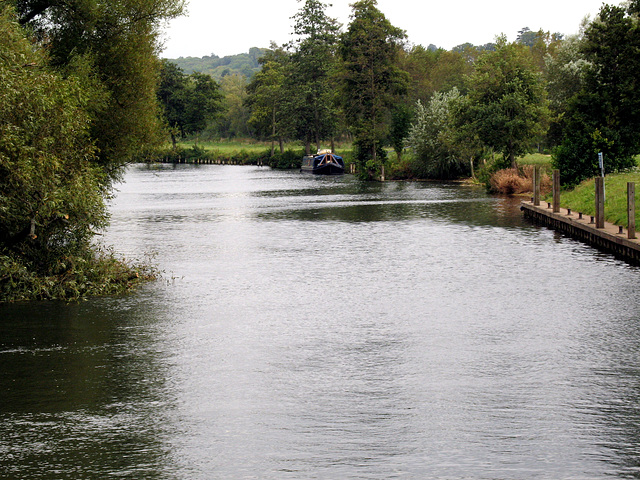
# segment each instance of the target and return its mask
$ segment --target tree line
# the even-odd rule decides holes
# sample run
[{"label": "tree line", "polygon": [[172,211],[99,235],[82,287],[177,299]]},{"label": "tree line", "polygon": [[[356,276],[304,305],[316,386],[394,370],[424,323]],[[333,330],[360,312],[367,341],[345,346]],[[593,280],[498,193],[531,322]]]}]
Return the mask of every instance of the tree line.
[{"label": "tree line", "polygon": [[[639,64],[638,0],[618,6],[604,5],[593,22],[585,21],[577,35],[569,36],[523,28],[513,43],[499,35],[493,43],[481,46],[464,44],[449,50],[410,44],[403,31],[390,23],[372,0],[354,2],[349,24],[344,28],[326,14],[327,6],[318,0],[305,0],[293,20],[294,37],[286,45],[272,45],[259,60],[262,68],[250,78],[233,76],[233,91],[223,77],[217,87],[222,95],[217,111],[209,116],[206,132],[213,136],[247,135],[272,141],[272,150],[290,140],[301,141],[307,151],[345,137],[354,141],[356,160],[365,177],[373,178],[384,163],[407,177],[446,178],[468,175],[477,162],[501,153],[504,165],[516,166],[515,157],[532,150],[551,152],[566,185],[597,174],[597,152],[604,152],[608,172],[632,167],[638,150],[638,121],[640,96],[635,86]],[[398,152],[395,159],[386,159],[387,146]]]},{"label": "tree line", "polygon": [[181,57],[174,59],[169,59],[170,62],[175,64],[187,74],[198,72],[207,74],[213,77],[215,80],[220,81],[223,77],[236,74],[249,78],[260,70],[259,58],[263,56],[267,49],[265,48],[251,47],[248,52],[220,57],[214,54],[201,57]]}]

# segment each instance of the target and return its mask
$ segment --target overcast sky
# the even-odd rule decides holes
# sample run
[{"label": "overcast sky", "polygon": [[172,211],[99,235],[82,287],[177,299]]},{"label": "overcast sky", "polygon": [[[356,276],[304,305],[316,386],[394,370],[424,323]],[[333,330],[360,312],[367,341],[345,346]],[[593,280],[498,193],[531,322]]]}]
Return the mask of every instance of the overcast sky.
[{"label": "overcast sky", "polygon": [[[528,0],[522,3],[511,0],[378,0],[378,7],[393,25],[406,31],[410,43],[427,47],[431,44],[447,49],[466,42],[481,45],[492,42],[497,35],[504,33],[510,41],[515,40],[518,31],[525,27],[535,31],[541,28],[552,33],[557,32],[567,35],[577,33],[582,19],[588,15],[593,18],[603,4],[602,0]],[[165,32],[165,49],[162,56],[168,58],[192,56],[199,57],[214,54],[220,57],[247,52],[251,47],[268,47],[272,40],[281,45],[292,38],[292,18],[303,4],[295,0],[188,0],[188,14],[171,22]],[[328,15],[336,19],[346,27],[349,22],[351,0],[335,0],[327,11]],[[611,0],[605,3],[620,5],[621,0]]]}]

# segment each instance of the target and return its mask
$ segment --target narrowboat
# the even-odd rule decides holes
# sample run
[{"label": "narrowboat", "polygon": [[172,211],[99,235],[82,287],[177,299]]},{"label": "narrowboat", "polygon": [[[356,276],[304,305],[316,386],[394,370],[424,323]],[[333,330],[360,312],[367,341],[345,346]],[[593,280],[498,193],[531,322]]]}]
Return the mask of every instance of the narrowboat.
[{"label": "narrowboat", "polygon": [[303,158],[302,165],[300,171],[316,174],[329,175],[339,175],[344,173],[345,166],[342,157],[336,155],[330,150],[318,150],[317,155],[305,155]]}]

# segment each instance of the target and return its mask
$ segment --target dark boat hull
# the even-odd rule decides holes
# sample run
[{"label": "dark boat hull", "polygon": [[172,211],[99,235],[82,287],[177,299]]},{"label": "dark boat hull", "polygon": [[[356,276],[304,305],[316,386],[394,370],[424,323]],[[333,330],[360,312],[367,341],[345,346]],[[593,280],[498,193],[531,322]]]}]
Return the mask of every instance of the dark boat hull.
[{"label": "dark boat hull", "polygon": [[344,174],[344,167],[336,164],[326,164],[321,166],[313,168],[301,168],[301,171],[314,174],[323,175],[339,175]]}]

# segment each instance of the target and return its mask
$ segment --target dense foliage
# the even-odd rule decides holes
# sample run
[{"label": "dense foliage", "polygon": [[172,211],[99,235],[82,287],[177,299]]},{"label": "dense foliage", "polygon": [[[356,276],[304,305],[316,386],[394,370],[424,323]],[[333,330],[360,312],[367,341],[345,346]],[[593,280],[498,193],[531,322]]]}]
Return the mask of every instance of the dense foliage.
[{"label": "dense foliage", "polygon": [[[343,64],[342,98],[346,121],[357,142],[361,170],[366,178],[372,178],[376,175],[379,165],[378,153],[379,147],[388,134],[388,118],[395,96],[403,94],[409,79],[407,74],[398,67],[398,59],[405,33],[390,23],[378,8],[376,0],[362,0],[353,4],[352,20],[342,38],[340,49],[340,54]],[[361,154],[366,153],[369,160],[363,163]]]},{"label": "dense foliage", "polygon": [[174,147],[176,146],[176,136],[184,137],[189,134],[197,133],[205,129],[207,125],[222,109],[222,96],[219,85],[210,76],[196,72],[188,76],[178,67],[174,64],[165,60],[162,64],[160,75],[160,83],[158,89],[158,97],[163,109],[164,117],[168,124]]},{"label": "dense foliage", "polygon": [[554,153],[555,166],[560,169],[564,183],[575,183],[598,174],[598,152],[604,153],[606,172],[612,172],[627,169],[635,165],[634,156],[640,152],[640,90],[638,85],[640,73],[640,1],[634,0],[619,6],[603,5],[598,18],[587,26],[578,47],[576,62],[581,62],[580,82],[576,87],[576,92],[569,100],[565,114],[561,143]]},{"label": "dense foliage", "polygon": [[64,78],[46,65],[46,57],[35,51],[12,20],[10,10],[6,8],[2,10],[0,43],[3,53],[0,57],[0,145],[0,245],[3,251],[22,258],[37,271],[48,272],[59,259],[84,247],[90,238],[92,229],[104,227],[106,220],[106,213],[103,201],[104,189],[101,174],[95,163],[96,151],[89,134],[90,118],[87,112],[88,95],[84,91],[81,83],[74,75]]},{"label": "dense foliage", "polygon": [[473,73],[469,78],[468,94],[459,119],[461,126],[476,133],[484,145],[503,154],[515,168],[516,157],[529,151],[531,139],[544,135],[547,115],[547,101],[541,74],[536,70],[526,46],[507,43],[504,38],[500,38],[495,50],[480,57]]},{"label": "dense foliage", "polygon": [[320,148],[322,139],[332,138],[337,129],[336,112],[334,106],[334,96],[331,81],[336,65],[335,51],[338,43],[338,26],[335,20],[326,15],[326,5],[317,0],[306,0],[299,12],[294,18],[294,33],[297,37],[291,44],[292,52],[290,56],[289,67],[284,84],[285,89],[291,92],[284,99],[285,113],[291,133],[305,141],[305,152],[310,153],[310,145],[314,142],[316,150]]},{"label": "dense foliage", "polygon": [[460,92],[455,88],[450,91],[442,93],[436,92],[426,106],[418,101],[416,108],[416,117],[408,136],[407,143],[412,147],[415,156],[414,165],[414,170],[419,177],[438,179],[451,179],[468,176],[470,172],[469,163],[459,148],[465,144],[459,140],[456,133],[455,116],[457,105],[461,100]]},{"label": "dense foliage", "polygon": [[98,253],[91,247],[95,232],[106,226],[108,218],[105,202],[109,196],[113,180],[118,177],[122,166],[135,152],[160,138],[161,124],[156,96],[157,76],[157,24],[163,18],[178,13],[180,4],[169,0],[162,2],[141,0],[108,4],[97,1],[67,1],[23,0],[17,2],[17,11],[7,2],[0,3],[0,170],[0,301],[28,298],[76,298],[83,295],[123,291],[148,273],[124,264],[107,253]]},{"label": "dense foliage", "polygon": [[49,63],[61,71],[72,70],[80,60],[86,68],[85,89],[93,94],[89,107],[91,115],[90,134],[96,144],[98,161],[111,178],[117,177],[121,167],[141,149],[161,141],[162,130],[156,93],[159,65],[158,61],[160,28],[165,21],[182,13],[183,0],[123,0],[116,2],[101,0],[15,0],[20,21],[29,27],[49,53]]},{"label": "dense foliage", "polygon": [[289,124],[286,105],[286,93],[285,80],[288,71],[289,57],[283,49],[275,48],[261,58],[262,69],[253,78],[247,87],[248,96],[245,100],[245,104],[249,107],[251,112],[248,122],[258,135],[271,141],[271,155],[274,155],[275,141],[279,142],[281,154],[284,150],[284,139],[289,130]]}]

